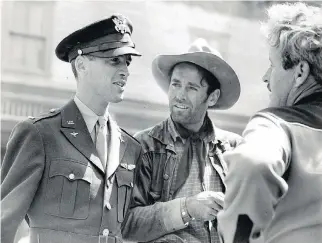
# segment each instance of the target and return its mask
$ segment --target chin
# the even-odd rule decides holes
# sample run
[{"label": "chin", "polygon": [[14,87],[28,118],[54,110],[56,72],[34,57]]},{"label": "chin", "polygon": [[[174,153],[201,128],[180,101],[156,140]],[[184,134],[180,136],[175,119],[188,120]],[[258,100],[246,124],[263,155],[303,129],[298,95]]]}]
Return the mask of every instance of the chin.
[{"label": "chin", "polygon": [[122,99],[124,98],[123,95],[122,96],[118,96],[113,98],[113,99],[110,100],[111,103],[118,103],[124,100]]},{"label": "chin", "polygon": [[118,103],[122,101],[123,101],[123,97],[120,98],[116,99],[115,99],[113,103]]},{"label": "chin", "polygon": [[183,114],[179,114],[175,112],[171,114],[171,116],[172,120],[176,122],[181,124],[185,124],[188,120],[188,117],[184,116]]}]

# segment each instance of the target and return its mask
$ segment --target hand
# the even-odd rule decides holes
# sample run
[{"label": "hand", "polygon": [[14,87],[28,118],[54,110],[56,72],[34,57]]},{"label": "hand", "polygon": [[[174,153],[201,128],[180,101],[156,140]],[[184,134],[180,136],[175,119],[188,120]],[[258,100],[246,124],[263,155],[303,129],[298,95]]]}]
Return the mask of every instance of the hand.
[{"label": "hand", "polygon": [[186,198],[186,204],[187,210],[190,216],[193,218],[205,221],[214,220],[217,215],[218,211],[222,209],[223,208],[224,200],[224,195],[222,192],[204,191],[196,195],[191,197]]}]

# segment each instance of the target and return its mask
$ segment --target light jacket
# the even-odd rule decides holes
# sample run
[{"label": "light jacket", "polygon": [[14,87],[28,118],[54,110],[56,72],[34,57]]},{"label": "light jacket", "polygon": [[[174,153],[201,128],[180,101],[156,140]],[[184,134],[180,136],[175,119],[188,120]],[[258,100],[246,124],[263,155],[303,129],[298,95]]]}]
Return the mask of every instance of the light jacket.
[{"label": "light jacket", "polygon": [[259,112],[251,119],[244,132],[244,142],[234,150],[223,155],[228,166],[228,174],[225,180],[227,190],[226,190],[224,210],[218,214],[218,220],[219,230],[224,243],[246,242],[255,243],[315,243],[322,242],[322,93],[320,92],[304,97],[293,106],[276,108],[270,108]]}]

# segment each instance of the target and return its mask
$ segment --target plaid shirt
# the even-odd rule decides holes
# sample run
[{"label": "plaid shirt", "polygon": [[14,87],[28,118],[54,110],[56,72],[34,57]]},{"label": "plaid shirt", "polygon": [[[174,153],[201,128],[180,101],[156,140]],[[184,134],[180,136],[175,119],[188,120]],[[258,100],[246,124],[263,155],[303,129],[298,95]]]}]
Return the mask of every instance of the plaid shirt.
[{"label": "plaid shirt", "polygon": [[[200,243],[198,242],[207,243],[220,243],[216,227],[212,228],[211,232],[209,231],[208,224],[202,221],[198,220],[194,220],[189,224],[187,228],[178,231],[173,233],[174,234],[182,239],[186,242],[191,243]],[[202,183],[199,176],[199,168],[200,164],[197,160],[196,151],[195,145],[193,143],[193,156],[192,163],[189,175],[186,181],[182,187],[177,194],[176,197],[177,198],[187,197],[195,195],[203,191]],[[211,164],[208,157],[206,160],[206,165],[204,179],[205,186],[207,190],[223,192],[223,184],[217,172]],[[184,151],[185,140],[180,136],[174,126],[172,120],[169,124],[169,130],[174,141],[175,150],[177,155],[177,159],[179,162]],[[211,141],[215,140],[214,131],[212,130],[206,138],[205,137],[206,141]],[[174,178],[175,182],[178,172],[178,164],[175,169]],[[170,237],[171,239],[170,235],[165,238]]]}]

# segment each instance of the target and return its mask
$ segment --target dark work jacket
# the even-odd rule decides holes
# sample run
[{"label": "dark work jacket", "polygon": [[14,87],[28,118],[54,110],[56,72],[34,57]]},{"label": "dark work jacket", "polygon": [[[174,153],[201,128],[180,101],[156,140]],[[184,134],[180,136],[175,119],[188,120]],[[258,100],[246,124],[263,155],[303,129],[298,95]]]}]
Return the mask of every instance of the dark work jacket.
[{"label": "dark work jacket", "polygon": [[[123,237],[135,241],[153,241],[167,234],[169,234],[185,227],[181,219],[175,216],[177,211],[180,210],[180,198],[174,199],[172,193],[175,182],[173,181],[175,168],[179,162],[177,158],[173,140],[170,133],[168,123],[170,118],[152,128],[142,131],[135,136],[141,144],[143,151],[142,159],[138,165],[137,170],[137,176],[135,180],[132,201],[126,224],[126,228]],[[208,143],[208,156],[210,160],[214,161],[215,168],[223,181],[226,171],[226,167],[223,160],[218,157],[223,150],[236,146],[241,140],[240,135],[217,128],[214,128],[215,134],[215,140]],[[179,175],[187,178],[189,174]]]}]

